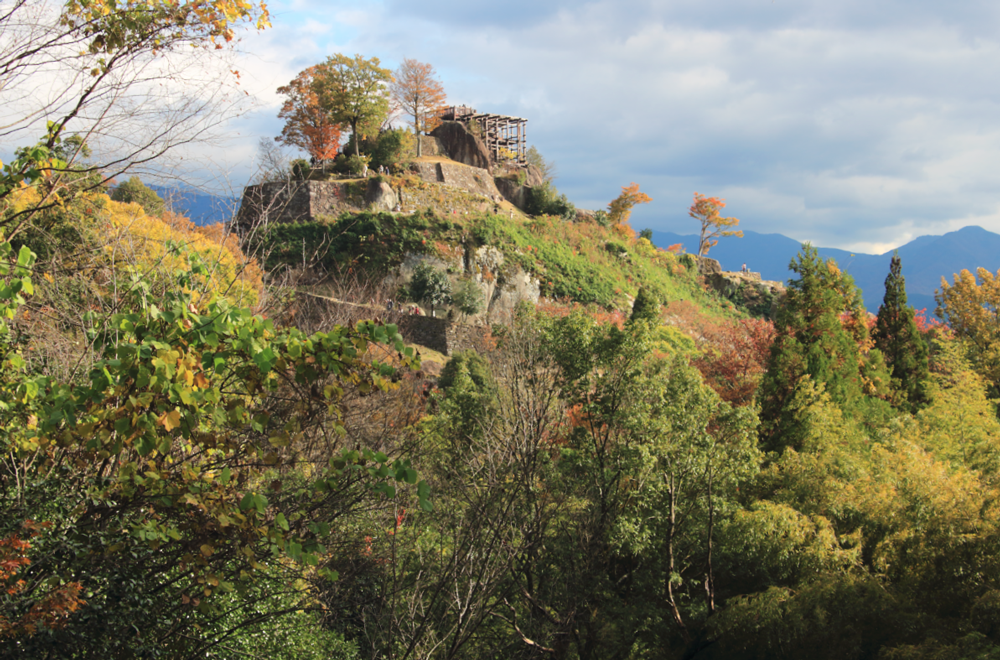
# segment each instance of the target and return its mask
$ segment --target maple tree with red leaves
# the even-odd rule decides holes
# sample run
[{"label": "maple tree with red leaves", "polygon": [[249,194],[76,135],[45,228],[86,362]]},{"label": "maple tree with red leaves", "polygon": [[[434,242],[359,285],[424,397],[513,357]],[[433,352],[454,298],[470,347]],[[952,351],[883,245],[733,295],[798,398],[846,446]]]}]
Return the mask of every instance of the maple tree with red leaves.
[{"label": "maple tree with red leaves", "polygon": [[277,142],[304,150],[317,161],[331,159],[336,156],[342,137],[341,126],[331,121],[328,114],[320,106],[318,97],[313,88],[313,82],[319,69],[318,65],[303,70],[287,85],[276,90],[287,97],[278,116],[286,122],[281,135],[275,138]]},{"label": "maple tree with red leaves", "polygon": [[774,324],[768,320],[751,318],[706,325],[702,327],[702,354],[693,360],[692,364],[700,371],[706,383],[725,401],[738,406],[744,406],[752,403],[766,368],[775,335]]},{"label": "maple tree with red leaves", "polygon": [[650,203],[653,199],[646,194],[639,191],[639,183],[632,182],[629,186],[623,186],[621,194],[609,204],[608,211],[608,217],[609,221],[616,229],[625,225],[629,220],[631,213],[633,207],[638,204]]}]

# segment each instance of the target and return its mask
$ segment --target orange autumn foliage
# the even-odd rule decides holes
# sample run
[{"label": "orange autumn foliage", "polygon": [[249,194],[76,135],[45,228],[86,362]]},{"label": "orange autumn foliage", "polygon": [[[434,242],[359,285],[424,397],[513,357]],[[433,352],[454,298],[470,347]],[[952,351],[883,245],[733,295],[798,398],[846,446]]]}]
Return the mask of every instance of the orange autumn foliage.
[{"label": "orange autumn foliage", "polygon": [[630,237],[634,238],[635,234],[634,230],[627,226],[633,206],[651,202],[652,198],[639,190],[639,184],[633,182],[630,186],[622,187],[622,193],[608,205],[608,218],[612,226],[620,233],[630,233]]},{"label": "orange autumn foliage", "polygon": [[300,72],[288,85],[278,88],[278,93],[287,96],[278,116],[286,122],[281,135],[275,138],[277,142],[304,150],[317,160],[331,159],[336,156],[342,136],[340,125],[331,122],[327,113],[320,108],[318,96],[313,90],[313,81],[319,66],[312,66]]},{"label": "orange autumn foliage", "polygon": [[698,256],[704,256],[708,253],[709,249],[718,243],[718,237],[731,236],[742,237],[742,231],[727,229],[738,225],[739,219],[732,217],[721,217],[720,210],[726,206],[725,202],[721,198],[704,196],[695,191],[694,201],[689,210],[689,216],[699,221],[701,226],[698,251]]},{"label": "orange autumn foliage", "polygon": [[28,594],[28,582],[17,575],[32,563],[27,552],[32,548],[29,539],[38,536],[43,529],[50,527],[49,523],[36,523],[28,519],[22,526],[23,534],[16,534],[0,540],[0,587],[8,597],[20,597],[23,605],[27,607],[27,612],[12,620],[4,614],[0,614],[0,637],[14,637],[35,634],[39,628],[58,628],[65,624],[68,617],[86,602],[78,598],[82,586],[77,582],[70,582],[47,589],[40,587],[43,592],[39,594]]},{"label": "orange autumn foliage", "polygon": [[615,309],[608,310],[595,305],[586,305],[566,299],[556,300],[546,300],[542,299],[536,305],[536,310],[544,315],[554,318],[564,318],[581,311],[599,324],[614,324],[619,330],[623,330],[628,317],[622,311]]},{"label": "orange autumn foliage", "polygon": [[411,119],[410,123],[417,135],[433,130],[440,121],[441,111],[446,103],[446,94],[433,66],[407,57],[394,73],[394,80],[389,84],[393,100]]},{"label": "orange autumn foliage", "polygon": [[700,346],[702,353],[691,362],[701,373],[706,383],[725,401],[738,406],[751,405],[766,368],[775,334],[774,325],[769,321],[761,319],[741,319],[713,324],[704,324]]}]

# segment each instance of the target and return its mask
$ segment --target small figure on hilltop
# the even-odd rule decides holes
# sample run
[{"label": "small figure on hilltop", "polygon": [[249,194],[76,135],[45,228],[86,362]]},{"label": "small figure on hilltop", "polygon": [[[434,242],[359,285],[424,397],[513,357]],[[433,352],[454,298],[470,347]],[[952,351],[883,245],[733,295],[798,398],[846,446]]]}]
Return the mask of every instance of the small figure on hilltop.
[{"label": "small figure on hilltop", "polygon": [[744,274],[746,274],[749,272],[746,263],[743,263],[741,272]]}]

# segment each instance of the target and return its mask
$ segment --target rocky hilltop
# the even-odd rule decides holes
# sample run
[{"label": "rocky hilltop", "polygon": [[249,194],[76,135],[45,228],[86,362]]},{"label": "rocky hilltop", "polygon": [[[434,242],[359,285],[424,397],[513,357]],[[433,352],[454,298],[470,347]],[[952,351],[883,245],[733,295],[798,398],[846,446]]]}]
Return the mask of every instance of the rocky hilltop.
[{"label": "rocky hilltop", "polygon": [[[542,174],[533,165],[521,170],[504,170],[491,162],[485,145],[460,122],[442,122],[431,135],[422,137],[422,157],[412,159],[404,175],[373,175],[365,178],[314,180],[290,180],[245,187],[237,220],[238,225],[246,227],[278,222],[284,223],[314,221],[325,216],[334,217],[344,212],[375,211],[396,211],[405,213],[430,208],[445,214],[507,210],[511,215],[524,212],[529,189],[543,184]],[[451,190],[442,191],[439,185]]]},{"label": "rocky hilltop", "polygon": [[719,261],[706,257],[700,257],[698,261],[699,271],[704,278],[706,285],[740,308],[755,316],[774,318],[779,303],[784,297],[786,290],[782,282],[763,280],[760,272],[723,271]]}]

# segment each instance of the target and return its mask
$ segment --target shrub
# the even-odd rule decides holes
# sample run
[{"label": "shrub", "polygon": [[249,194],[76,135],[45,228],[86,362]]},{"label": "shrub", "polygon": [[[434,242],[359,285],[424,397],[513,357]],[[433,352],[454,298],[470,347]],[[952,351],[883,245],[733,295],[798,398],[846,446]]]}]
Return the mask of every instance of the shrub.
[{"label": "shrub", "polygon": [[360,175],[364,169],[364,162],[362,158],[354,155],[346,156],[343,154],[338,154],[333,164],[333,171],[339,174],[353,175],[356,176]]},{"label": "shrub", "polygon": [[531,215],[551,215],[561,217],[568,220],[574,219],[576,215],[575,207],[564,194],[560,195],[556,189],[547,182],[542,185],[529,188],[526,196],[525,211]]},{"label": "shrub", "polygon": [[154,191],[148,187],[137,177],[133,176],[113,190],[111,199],[118,202],[139,204],[148,216],[155,217],[162,215],[166,208],[164,200]]},{"label": "shrub", "polygon": [[[377,170],[381,165],[393,172],[401,172],[406,157],[414,148],[414,135],[405,128],[382,130],[377,136],[362,139],[359,148],[360,153],[368,156],[369,167]],[[352,134],[344,148],[344,153],[351,153],[354,149],[354,138]],[[359,167],[355,173],[359,173],[363,170]]]},{"label": "shrub", "polygon": [[295,180],[306,180],[309,178],[311,171],[311,167],[308,161],[300,158],[292,161],[291,166],[292,175]]},{"label": "shrub", "polygon": [[417,267],[410,282],[410,295],[419,302],[424,302],[429,305],[433,316],[436,307],[448,304],[451,300],[451,286],[450,281],[445,273],[434,268],[424,261]]}]

